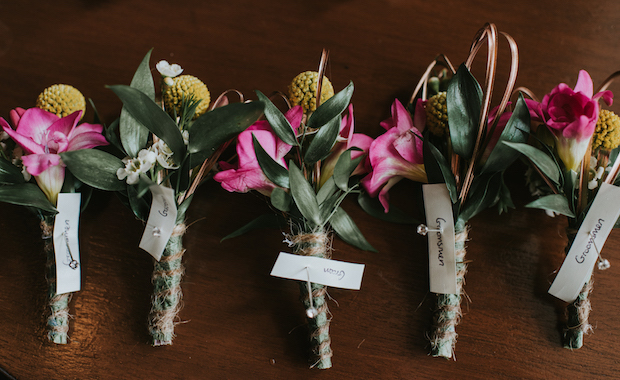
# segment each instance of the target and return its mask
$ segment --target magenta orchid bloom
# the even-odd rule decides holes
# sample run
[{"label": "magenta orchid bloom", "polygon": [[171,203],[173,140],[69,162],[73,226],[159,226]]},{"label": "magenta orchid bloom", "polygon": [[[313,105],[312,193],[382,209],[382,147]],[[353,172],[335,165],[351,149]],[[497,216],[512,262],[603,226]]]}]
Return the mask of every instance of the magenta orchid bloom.
[{"label": "magenta orchid bloom", "polygon": [[568,169],[578,171],[582,160],[588,148],[590,139],[595,129],[599,111],[598,99],[602,98],[608,105],[612,105],[613,97],[612,91],[603,91],[593,95],[593,84],[590,76],[586,71],[581,70],[574,90],[564,83],[560,84],[549,93],[544,96],[541,103],[530,100],[526,100],[532,119],[536,121],[544,122],[553,134],[557,142],[556,149],[560,158]]},{"label": "magenta orchid bloom", "polygon": [[[371,144],[374,140],[370,137],[361,133],[354,133],[354,127],[353,106],[351,103],[348,108],[348,112],[342,119],[339,135],[337,141],[330,154],[322,163],[321,170],[320,186],[322,186],[328,178],[332,176],[334,168],[339,158],[344,152],[352,147],[362,149],[352,151],[351,156],[353,160],[367,153]],[[352,175],[364,174],[370,172],[370,166],[368,160],[362,160],[354,170]]]},{"label": "magenta orchid bloom", "polygon": [[87,149],[108,144],[105,138],[102,134],[103,126],[98,124],[78,123],[82,115],[82,111],[78,111],[61,119],[55,114],[36,108],[26,110],[18,108],[10,112],[11,120],[16,127],[14,131],[4,119],[0,117],[0,124],[4,130],[15,142],[21,146],[25,153],[22,157],[22,161],[28,172],[34,176],[39,186],[53,204],[56,204],[57,197],[63,185],[65,173],[65,168],[58,153],[83,149]]},{"label": "magenta orchid bloom", "polygon": [[[261,145],[270,156],[283,167],[287,167],[284,157],[293,148],[279,139],[267,121],[261,120],[256,122],[238,135],[236,149],[239,161],[234,165],[223,161],[218,164],[223,170],[215,175],[214,179],[220,183],[224,189],[230,192],[239,192],[244,193],[254,189],[264,195],[269,196],[273,190],[277,186],[266,177],[261,169],[255,154],[252,136],[255,136]],[[285,116],[295,131],[299,128],[303,115],[303,110],[301,106],[297,106],[290,109]]]},{"label": "magenta orchid bloom", "polygon": [[423,162],[423,145],[421,132],[425,125],[424,101],[419,100],[416,104],[415,121],[411,119],[409,113],[399,101],[395,100],[392,106],[392,117],[380,123],[387,131],[372,142],[369,151],[369,157],[372,170],[361,182],[371,197],[378,196],[386,212],[389,212],[388,190],[403,178],[407,178],[417,182],[427,183],[427,178]]}]

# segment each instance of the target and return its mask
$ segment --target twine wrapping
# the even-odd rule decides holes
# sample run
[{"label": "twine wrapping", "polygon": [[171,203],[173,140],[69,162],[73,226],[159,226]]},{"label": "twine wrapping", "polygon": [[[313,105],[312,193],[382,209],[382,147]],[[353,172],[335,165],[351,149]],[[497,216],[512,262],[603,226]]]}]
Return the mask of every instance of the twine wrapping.
[{"label": "twine wrapping", "polygon": [[149,331],[152,337],[152,342],[153,346],[171,345],[175,336],[174,332],[174,328],[177,323],[178,314],[182,306],[181,300],[182,294],[180,283],[184,272],[184,268],[182,264],[182,258],[185,251],[182,246],[182,238],[186,230],[185,224],[181,223],[174,227],[171,237],[167,243],[159,262],[154,261],[154,270],[152,275],[153,291],[149,321]]},{"label": "twine wrapping", "polygon": [[[593,274],[588,281],[584,285],[576,300],[566,306],[565,314],[566,318],[566,325],[563,332],[563,347],[570,349],[580,349],[583,345],[584,336],[592,331],[592,326],[588,321],[591,308],[591,304],[589,299],[589,295],[593,289]],[[574,241],[577,231],[572,228],[567,228],[567,233],[568,243],[565,249],[567,255]]]},{"label": "twine wrapping", "polygon": [[44,242],[44,251],[47,257],[46,268],[46,278],[48,285],[48,301],[49,313],[47,316],[47,335],[49,340],[54,343],[61,344],[67,344],[68,333],[69,329],[69,320],[71,317],[69,313],[69,302],[73,293],[67,293],[59,295],[56,294],[56,274],[55,255],[53,241],[54,217],[44,217],[41,221],[40,225]]},{"label": "twine wrapping", "polygon": [[465,245],[468,235],[468,226],[463,222],[459,221],[455,226],[455,251],[457,278],[457,294],[436,294],[436,308],[433,315],[433,326],[430,339],[431,347],[431,355],[434,357],[443,357],[447,359],[455,358],[454,352],[457,338],[456,328],[462,316],[461,305],[461,296],[463,293],[463,286],[465,282],[465,275],[467,271],[467,265],[465,261],[466,250]]},{"label": "twine wrapping", "polygon": [[[331,339],[329,333],[329,329],[331,318],[327,315],[331,315],[326,302],[327,287],[321,284],[311,283],[313,307],[318,311],[314,318],[307,317],[307,321],[309,326],[309,336],[312,355],[311,362],[311,368],[327,369],[332,367],[331,357],[333,356],[333,352],[331,348]],[[310,233],[302,233],[292,236],[287,236],[287,241],[293,248],[295,254],[306,256],[312,256],[329,259],[331,258],[331,248],[330,239],[328,235],[325,231],[321,230]],[[306,282],[299,282],[301,298],[300,298],[307,312],[311,308],[310,299]]]}]

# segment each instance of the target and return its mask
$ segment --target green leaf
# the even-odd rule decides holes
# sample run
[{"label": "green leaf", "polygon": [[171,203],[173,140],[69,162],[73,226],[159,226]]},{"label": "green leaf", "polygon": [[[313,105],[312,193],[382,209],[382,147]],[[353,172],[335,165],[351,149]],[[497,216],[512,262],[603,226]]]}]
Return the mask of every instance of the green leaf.
[{"label": "green leaf", "polygon": [[189,129],[190,136],[188,149],[191,154],[191,166],[194,167],[202,164],[202,162],[208,158],[225,142],[232,139],[251,125],[262,115],[264,103],[257,101],[247,103],[234,103],[221,107],[215,109],[206,113],[195,120]]},{"label": "green leaf", "polygon": [[292,200],[291,196],[285,191],[282,189],[277,187],[272,190],[270,200],[271,198],[271,204],[277,209],[284,212],[289,212]]},{"label": "green leaf", "polygon": [[338,236],[347,243],[363,250],[377,252],[377,251],[365,238],[350,216],[339,206],[329,222],[330,224]]},{"label": "green leaf", "polygon": [[319,190],[316,197],[317,199],[318,204],[320,205],[333,194],[337,189],[337,187],[334,180],[333,176],[327,179],[323,185]]},{"label": "green leaf", "polygon": [[418,225],[422,222],[399,209],[391,205],[390,205],[388,213],[385,213],[384,209],[380,202],[376,198],[372,198],[365,192],[361,192],[357,199],[360,206],[365,212],[374,217],[389,222],[401,224],[409,224]]},{"label": "green leaf", "polygon": [[482,91],[478,83],[464,64],[461,64],[456,73],[450,82],[447,92],[447,108],[449,129],[452,146],[454,152],[463,158],[468,159],[472,157],[473,151],[477,137],[482,101]]},{"label": "green leaf", "polygon": [[291,159],[289,162],[289,172],[290,188],[291,194],[299,210],[307,221],[311,223],[315,226],[319,226],[323,224],[320,211],[315,194],[311,186],[305,178],[300,170]]},{"label": "green leaf", "polygon": [[138,198],[142,198],[145,194],[149,192],[149,190],[152,185],[156,185],[156,183],[154,182],[147,176],[143,173],[140,173],[139,178],[139,180],[135,187],[136,191],[136,194]]},{"label": "green leaf", "polygon": [[20,184],[0,186],[0,201],[13,204],[32,207],[55,214],[58,212],[38,186],[32,183],[22,183]]},{"label": "green leaf", "polygon": [[147,197],[138,197],[137,190],[132,186],[126,186],[127,194],[130,207],[134,214],[137,218],[143,221],[147,221],[150,211],[150,207]]},{"label": "green leaf", "polygon": [[189,196],[178,206],[177,211],[176,225],[177,224],[184,222],[186,212],[193,199],[194,194],[193,194]]},{"label": "green leaf", "polygon": [[318,107],[314,113],[313,112],[308,121],[307,127],[314,129],[319,128],[325,125],[337,116],[341,114],[349,105],[354,89],[353,81],[350,84]]},{"label": "green leaf", "polygon": [[483,167],[480,173],[490,173],[503,171],[518,158],[520,153],[501,143],[505,141],[516,143],[526,143],[528,138],[530,122],[530,114],[522,94],[520,94],[514,110],[509,120],[501,134],[496,144]]},{"label": "green leaf", "polygon": [[221,239],[221,241],[239,236],[256,229],[269,228],[278,228],[282,229],[286,227],[287,220],[281,215],[271,214],[265,214],[258,217],[252,221],[230,234]]},{"label": "green leaf", "polygon": [[321,203],[319,207],[321,215],[321,220],[329,221],[330,217],[334,211],[339,200],[341,199],[340,194],[335,193]]},{"label": "green leaf", "polygon": [[14,165],[9,161],[1,157],[0,158],[0,184],[17,184],[26,182],[20,169]]},{"label": "green leaf", "polygon": [[563,195],[559,194],[553,194],[551,195],[544,196],[526,205],[525,207],[532,208],[536,208],[545,210],[549,210],[554,212],[562,214],[570,218],[575,218],[575,215],[569,206],[568,200]]},{"label": "green leaf", "polygon": [[458,196],[455,178],[445,157],[441,153],[428,139],[424,139],[423,150],[424,160],[424,164],[427,175],[428,183],[432,184],[437,183],[445,183],[450,195],[451,201],[454,205],[458,200]]},{"label": "green leaf", "polygon": [[280,139],[289,145],[294,146],[299,146],[293,128],[282,112],[272,103],[270,99],[261,92],[257,90],[256,92],[258,97],[264,104],[264,110],[265,116],[275,133]]},{"label": "green leaf", "polygon": [[104,133],[106,140],[120,152],[121,152],[122,156],[126,156],[128,154],[124,150],[116,132],[119,128],[120,119],[118,118],[112,122],[109,126],[105,127]]},{"label": "green leaf", "polygon": [[493,205],[496,204],[499,198],[502,184],[502,173],[497,173],[492,175],[484,175],[476,176],[471,187],[470,193],[458,217],[460,219],[467,221],[469,220],[480,212]]},{"label": "green leaf", "polygon": [[118,170],[126,165],[118,158],[108,153],[94,149],[83,149],[64,153],[60,153],[62,160],[67,166],[74,176],[84,183],[95,188],[110,191],[120,191],[124,190],[126,186],[124,182],[119,180],[116,174]]},{"label": "green leaf", "polygon": [[263,148],[257,138],[253,134],[253,144],[257,160],[265,176],[275,184],[284,188],[289,188],[289,174],[288,170],[273,159]]},{"label": "green leaf", "polygon": [[122,85],[107,86],[120,98],[128,112],[138,121],[166,143],[173,153],[172,158],[176,164],[180,164],[186,155],[186,149],[181,132],[175,122],[171,119],[169,115],[144,93],[131,87]]},{"label": "green leaf", "polygon": [[[137,157],[139,151],[146,146],[148,138],[149,130],[132,116],[124,106],[121,111],[120,120],[120,136],[123,148],[130,157]],[[153,101],[155,100],[155,91],[154,84],[149,65],[152,48],[143,59],[133,77],[130,86],[142,92]]]},{"label": "green leaf", "polygon": [[364,159],[364,154],[353,160],[352,161],[351,156],[353,150],[358,150],[358,148],[352,147],[341,154],[334,168],[334,172],[333,177],[336,184],[342,191],[347,191],[348,187],[348,181],[358,164]]},{"label": "green leaf", "polygon": [[337,139],[341,122],[341,118],[338,116],[331,120],[325,125],[317,131],[317,132],[313,137],[304,156],[304,164],[311,165],[323,159],[328,156]]},{"label": "green leaf", "polygon": [[505,141],[502,143],[523,154],[532,161],[532,163],[540,169],[542,173],[557,185],[560,186],[560,178],[561,174],[560,169],[554,160],[541,150],[523,143],[516,143]]}]

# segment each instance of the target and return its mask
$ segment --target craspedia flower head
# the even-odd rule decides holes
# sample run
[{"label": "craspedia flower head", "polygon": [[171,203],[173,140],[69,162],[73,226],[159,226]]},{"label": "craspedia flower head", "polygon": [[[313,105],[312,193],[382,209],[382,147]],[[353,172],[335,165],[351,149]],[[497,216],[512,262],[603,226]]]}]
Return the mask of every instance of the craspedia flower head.
[{"label": "craspedia flower head", "polygon": [[446,99],[446,92],[439,92],[439,93],[431,97],[428,101],[425,108],[426,114],[426,124],[431,133],[437,136],[443,136],[448,129],[448,119]]},{"label": "craspedia flower head", "polygon": [[174,109],[178,115],[180,112],[182,103],[184,98],[187,100],[191,97],[195,100],[200,100],[195,112],[194,119],[202,115],[207,112],[210,101],[210,93],[206,85],[199,79],[191,75],[183,75],[171,78],[174,82],[170,85],[165,85],[163,97],[165,108],[172,113]]},{"label": "craspedia flower head", "polygon": [[36,107],[55,114],[60,117],[65,117],[77,111],[85,112],[85,99],[79,90],[69,85],[61,84],[54,84],[43,91],[38,97],[36,103]]},{"label": "craspedia flower head", "polygon": [[[318,72],[310,71],[306,71],[296,76],[289,86],[289,101],[291,102],[291,106],[301,105],[305,113],[316,111],[316,95],[318,83]],[[334,95],[333,87],[328,78],[324,76],[322,84],[320,103],[322,104]]]},{"label": "craspedia flower head", "polygon": [[603,109],[600,110],[598,119],[593,137],[592,145],[592,149],[595,150],[599,149],[610,150],[614,149],[620,145],[620,117],[613,112],[608,110]]}]

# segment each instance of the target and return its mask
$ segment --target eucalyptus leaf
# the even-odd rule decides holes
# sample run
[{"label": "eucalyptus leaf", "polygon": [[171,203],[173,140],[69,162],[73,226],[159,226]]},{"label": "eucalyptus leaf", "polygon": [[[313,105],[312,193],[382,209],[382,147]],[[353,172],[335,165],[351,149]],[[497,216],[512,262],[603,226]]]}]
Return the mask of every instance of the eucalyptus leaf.
[{"label": "eucalyptus leaf", "polygon": [[299,210],[306,220],[315,226],[321,226],[323,222],[315,194],[311,186],[305,178],[301,171],[291,159],[289,162],[289,172],[290,188],[291,194]]},{"label": "eucalyptus leaf", "polygon": [[17,184],[26,182],[20,169],[7,160],[0,156],[0,184]]},{"label": "eucalyptus leaf", "polygon": [[150,211],[150,202],[147,200],[148,196],[138,197],[137,190],[132,186],[127,186],[127,194],[130,207],[134,214],[137,218],[143,221],[147,221]]},{"label": "eucalyptus leaf", "polygon": [[109,126],[105,127],[104,134],[107,141],[120,152],[123,157],[128,155],[127,154],[122,145],[117,135],[117,131],[119,128],[120,118],[116,118]]},{"label": "eucalyptus leaf", "polygon": [[294,146],[299,146],[295,134],[295,132],[283,113],[272,103],[270,99],[261,92],[257,90],[256,93],[260,101],[264,102],[264,110],[265,116],[277,136],[283,141],[289,145]]},{"label": "eucalyptus leaf", "polygon": [[287,220],[283,216],[274,214],[265,214],[258,217],[252,221],[230,234],[221,239],[222,241],[242,235],[253,230],[265,228],[278,228],[282,229],[286,227]]},{"label": "eucalyptus leaf", "polygon": [[334,172],[333,177],[336,185],[343,191],[347,191],[348,187],[348,183],[349,179],[356,168],[359,164],[364,158],[364,154],[355,159],[350,158],[353,150],[357,150],[359,149],[354,147],[347,150],[341,154],[334,168]]},{"label": "eucalyptus leaf", "polygon": [[191,166],[194,167],[202,164],[202,162],[208,158],[225,142],[232,139],[251,125],[262,115],[263,111],[264,103],[259,101],[255,101],[247,103],[234,103],[221,107],[215,109],[206,113],[195,120],[189,129],[190,136],[188,149],[191,155]]},{"label": "eucalyptus leaf", "polygon": [[178,206],[177,211],[177,215],[176,222],[174,223],[178,224],[183,223],[185,219],[185,215],[190,204],[193,199],[194,194],[193,194],[189,196]]},{"label": "eucalyptus leaf", "polygon": [[169,115],[144,93],[134,88],[123,85],[108,86],[122,101],[126,110],[138,121],[166,143],[173,153],[172,158],[176,164],[180,164],[186,155],[187,150],[181,133],[176,123],[171,119]]},{"label": "eucalyptus leaf", "polygon": [[527,144],[504,141],[503,144],[525,155],[535,165],[540,169],[542,173],[557,185],[560,186],[560,176],[561,174],[560,169],[553,158],[549,157],[547,154],[540,150]]},{"label": "eucalyptus leaf", "polygon": [[505,141],[516,143],[526,143],[528,138],[530,122],[530,114],[522,94],[520,94],[513,112],[510,118],[500,136],[495,146],[491,152],[480,173],[490,173],[503,171],[518,158],[519,152],[501,143]]},{"label": "eucalyptus leaf", "polygon": [[319,207],[321,214],[321,220],[328,221],[330,217],[334,211],[338,202],[340,198],[340,194],[336,193],[337,194],[332,194],[329,198],[325,199],[322,203],[320,203]]},{"label": "eucalyptus leaf", "polygon": [[270,197],[271,203],[275,208],[279,210],[285,212],[289,212],[292,200],[291,196],[287,192],[280,188],[277,187],[273,189]]},{"label": "eucalyptus leaf", "polygon": [[32,183],[20,183],[22,184],[6,185],[0,186],[0,201],[12,204],[31,207],[54,214],[58,212],[38,186]]},{"label": "eucalyptus leaf", "polygon": [[472,157],[473,151],[477,137],[482,101],[482,91],[478,83],[464,64],[461,64],[456,73],[452,78],[448,87],[446,99],[449,129],[452,146],[454,152],[463,158],[468,159]]},{"label": "eucalyptus leaf", "polygon": [[377,251],[365,238],[357,226],[347,213],[339,206],[329,221],[330,224],[338,236],[347,243],[363,250],[377,252]]},{"label": "eucalyptus leaf", "polygon": [[331,150],[335,143],[338,136],[341,122],[341,117],[338,115],[321,128],[318,131],[313,137],[304,156],[304,163],[307,165],[311,165],[323,159],[329,155]]},{"label": "eucalyptus leaf", "polygon": [[108,153],[94,149],[84,149],[60,153],[62,160],[74,176],[84,183],[98,189],[110,191],[122,191],[126,187],[124,181],[120,181],[117,176],[118,169],[126,167],[125,164],[118,158]]},{"label": "eucalyptus leaf", "polygon": [[157,184],[150,179],[149,177],[142,173],[139,176],[139,180],[135,187],[136,191],[136,195],[138,198],[142,198],[145,194],[149,192],[150,187]]},{"label": "eucalyptus leaf", "polygon": [[307,128],[320,128],[325,125],[337,116],[342,114],[346,109],[350,103],[354,88],[353,82],[350,82],[349,85],[329,99],[322,104],[313,112],[308,121]]},{"label": "eucalyptus leaf", "polygon": [[371,198],[366,192],[361,192],[357,199],[358,203],[363,210],[370,215],[378,219],[394,223],[420,225],[421,221],[407,214],[403,211],[391,205],[390,205],[388,214],[385,212],[383,207],[379,201],[375,198]]},{"label": "eucalyptus leaf", "polygon": [[257,138],[253,134],[253,144],[257,160],[265,176],[275,184],[286,189],[290,187],[289,180],[289,171],[273,159],[263,148]]},{"label": "eucalyptus leaf", "polygon": [[451,202],[454,204],[458,202],[458,196],[455,178],[445,157],[441,153],[428,139],[424,139],[423,150],[424,160],[424,164],[427,176],[428,182],[432,184],[437,183],[445,183],[450,195]]},{"label": "eucalyptus leaf", "polygon": [[332,177],[329,177],[321,187],[318,192],[316,197],[317,199],[318,204],[320,205],[333,194],[337,189],[334,179],[333,175]]},{"label": "eucalyptus leaf", "polygon": [[562,214],[570,218],[574,218],[575,216],[574,212],[570,208],[568,201],[562,194],[553,194],[551,195],[544,196],[526,205],[525,207],[532,208],[536,208],[545,210],[549,210],[557,213]]},{"label": "eucalyptus leaf", "polygon": [[[139,151],[146,146],[148,138],[149,130],[132,116],[127,109],[123,106],[120,116],[120,137],[122,145],[125,151],[131,157],[137,157]],[[149,65],[152,49],[145,55],[132,79],[130,86],[135,89],[139,90],[147,96],[153,101],[155,101],[155,88]]]}]

